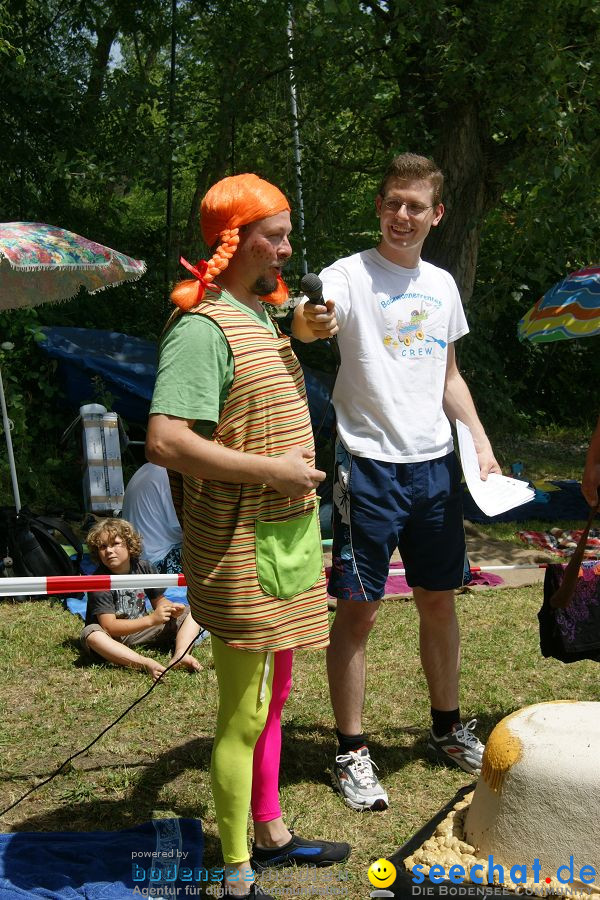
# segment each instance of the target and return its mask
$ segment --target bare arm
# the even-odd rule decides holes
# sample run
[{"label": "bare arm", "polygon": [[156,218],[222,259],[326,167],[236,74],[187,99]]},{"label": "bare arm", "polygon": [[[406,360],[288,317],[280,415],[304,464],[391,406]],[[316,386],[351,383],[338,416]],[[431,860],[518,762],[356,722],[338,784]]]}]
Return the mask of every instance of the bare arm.
[{"label": "bare arm", "polygon": [[325,473],[313,467],[314,453],[306,447],[295,447],[278,457],[268,457],[234,450],[202,437],[193,431],[194,421],[161,414],[152,414],[149,420],[146,445],[146,455],[150,461],[183,474],[205,479],[222,481],[237,484],[266,484],[282,495],[297,498],[306,495],[325,478]]},{"label": "bare arm", "polygon": [[600,486],[600,418],[599,418],[589,444],[582,480],[582,492],[586,500],[590,506],[595,506],[598,501],[598,490]]},{"label": "bare arm", "polygon": [[155,611],[160,606],[166,606],[170,611],[170,616],[173,618],[178,618],[184,611],[187,607],[187,604],[181,603],[172,603],[166,596],[162,595],[150,601],[152,606]]},{"label": "bare arm", "polygon": [[326,339],[331,337],[339,331],[335,313],[335,301],[327,300],[324,305],[316,305],[305,300],[295,307],[292,325],[292,333],[295,338],[306,343],[319,339]]},{"label": "bare arm", "polygon": [[491,445],[477,414],[469,389],[457,368],[454,345],[450,344],[448,348],[448,352],[443,403],[444,412],[453,425],[457,418],[468,426],[472,434],[478,458],[482,480],[486,480],[489,473],[493,472],[501,474],[501,469],[494,456]]},{"label": "bare arm", "polygon": [[154,627],[165,624],[173,615],[173,611],[164,604],[161,604],[149,614],[135,619],[119,618],[113,613],[102,613],[98,615],[98,621],[101,626],[112,638],[116,638],[138,633],[147,628]]}]

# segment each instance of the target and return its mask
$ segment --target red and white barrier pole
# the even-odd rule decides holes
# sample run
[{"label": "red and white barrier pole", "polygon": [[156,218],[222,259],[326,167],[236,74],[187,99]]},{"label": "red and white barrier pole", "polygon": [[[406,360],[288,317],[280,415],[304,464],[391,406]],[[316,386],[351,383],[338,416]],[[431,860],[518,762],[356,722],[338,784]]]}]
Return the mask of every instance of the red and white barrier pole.
[{"label": "red and white barrier pole", "polygon": [[0,597],[11,596],[73,594],[91,590],[106,590],[128,588],[164,588],[176,586],[186,586],[185,577],[181,574],[147,574],[143,575],[100,575],[0,578]]},{"label": "red and white barrier pole", "polygon": [[[13,596],[72,594],[93,590],[107,590],[123,588],[155,588],[181,586],[187,586],[184,574],[147,574],[143,575],[101,575],[0,578],[0,597]],[[471,573],[546,568],[548,563],[530,564],[475,566],[470,567]],[[399,568],[391,564],[390,575],[400,575],[405,573],[404,568]]]},{"label": "red and white barrier pole", "polygon": [[[496,565],[470,566],[470,573],[501,571],[506,570],[515,570],[544,569],[550,564],[548,563],[541,563],[539,564],[525,564],[503,565]],[[396,568],[393,563],[390,568],[390,574],[392,575],[405,574],[405,568]]]},{"label": "red and white barrier pole", "polygon": [[506,570],[522,570],[539,568],[544,570],[550,563],[541,563],[539,564],[526,564],[504,565],[478,566],[471,566],[469,570],[473,573],[482,572],[490,572]]}]

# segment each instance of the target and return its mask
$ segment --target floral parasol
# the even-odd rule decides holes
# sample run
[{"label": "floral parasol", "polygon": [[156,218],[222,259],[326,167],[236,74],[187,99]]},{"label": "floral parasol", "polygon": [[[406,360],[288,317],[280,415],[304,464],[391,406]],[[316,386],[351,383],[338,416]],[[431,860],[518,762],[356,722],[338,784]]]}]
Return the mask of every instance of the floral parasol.
[{"label": "floral parasol", "polygon": [[[12,222],[0,224],[0,311],[38,306],[44,303],[70,299],[76,295],[82,287],[91,293],[125,282],[138,280],[146,271],[145,263],[67,230],[43,223]],[[20,499],[10,431],[10,425],[0,370],[0,403],[3,428],[5,435],[16,510],[20,511]]]},{"label": "floral parasol", "polygon": [[69,299],[75,296],[81,287],[92,293],[120,283],[139,279],[146,270],[145,263],[67,230],[43,223],[13,222],[0,224],[0,310],[37,306],[43,303]]}]

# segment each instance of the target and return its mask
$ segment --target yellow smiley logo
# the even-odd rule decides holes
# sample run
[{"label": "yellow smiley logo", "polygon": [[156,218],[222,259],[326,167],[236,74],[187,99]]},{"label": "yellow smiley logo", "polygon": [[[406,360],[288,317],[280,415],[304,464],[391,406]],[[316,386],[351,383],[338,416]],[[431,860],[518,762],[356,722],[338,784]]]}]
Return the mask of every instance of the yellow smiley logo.
[{"label": "yellow smiley logo", "polygon": [[379,888],[385,888],[389,886],[395,881],[396,875],[396,868],[390,861],[384,858],[380,858],[369,867],[368,874],[369,880],[374,887]]}]

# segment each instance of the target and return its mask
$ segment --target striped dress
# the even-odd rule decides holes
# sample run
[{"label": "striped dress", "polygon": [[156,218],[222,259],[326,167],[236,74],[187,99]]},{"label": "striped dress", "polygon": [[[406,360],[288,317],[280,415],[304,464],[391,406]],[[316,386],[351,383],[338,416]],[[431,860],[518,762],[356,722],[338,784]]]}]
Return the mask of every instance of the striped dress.
[{"label": "striped dress", "polygon": [[[179,476],[182,496],[170,472],[175,504],[183,527],[183,568],[188,586],[188,597],[195,621],[233,647],[251,651],[322,648],[328,645],[327,599],[321,554],[315,583],[285,600],[264,591],[258,581],[255,542],[255,521],[285,522],[314,510],[316,502],[315,491],[299,499],[286,498],[265,485],[237,484]],[[234,450],[269,456],[278,456],[295,446],[314,447],[302,371],[287,338],[278,331],[276,336],[244,312],[212,295],[205,297],[194,314],[207,315],[221,328],[232,351],[235,375],[212,440]],[[317,526],[315,536],[320,554],[320,537]]]}]

